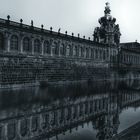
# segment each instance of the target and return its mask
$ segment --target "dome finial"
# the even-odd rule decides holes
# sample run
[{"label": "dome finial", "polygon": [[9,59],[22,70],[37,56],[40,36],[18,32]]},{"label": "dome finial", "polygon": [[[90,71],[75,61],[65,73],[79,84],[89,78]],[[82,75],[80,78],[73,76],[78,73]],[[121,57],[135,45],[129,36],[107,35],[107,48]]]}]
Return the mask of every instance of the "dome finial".
[{"label": "dome finial", "polygon": [[104,10],[105,15],[109,15],[111,11],[110,8],[110,3],[108,2],[104,3],[106,4],[105,11]]},{"label": "dome finial", "polygon": [[108,2],[105,3],[107,7],[108,6],[111,4]]}]

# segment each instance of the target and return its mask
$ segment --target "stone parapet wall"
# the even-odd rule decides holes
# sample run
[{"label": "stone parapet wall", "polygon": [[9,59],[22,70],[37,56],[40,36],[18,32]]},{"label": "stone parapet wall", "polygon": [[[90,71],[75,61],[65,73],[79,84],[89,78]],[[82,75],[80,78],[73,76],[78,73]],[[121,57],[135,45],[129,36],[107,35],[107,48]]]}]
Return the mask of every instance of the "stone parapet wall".
[{"label": "stone parapet wall", "polygon": [[0,58],[0,83],[1,87],[12,87],[12,85],[28,85],[26,84],[33,85],[38,85],[43,81],[48,83],[51,82],[70,81],[89,80],[89,79],[93,80],[108,78],[109,74],[109,72],[108,65],[104,63],[99,65],[99,62],[97,65],[90,60],[80,60],[82,61],[63,58],[52,58],[24,56],[4,56]]}]

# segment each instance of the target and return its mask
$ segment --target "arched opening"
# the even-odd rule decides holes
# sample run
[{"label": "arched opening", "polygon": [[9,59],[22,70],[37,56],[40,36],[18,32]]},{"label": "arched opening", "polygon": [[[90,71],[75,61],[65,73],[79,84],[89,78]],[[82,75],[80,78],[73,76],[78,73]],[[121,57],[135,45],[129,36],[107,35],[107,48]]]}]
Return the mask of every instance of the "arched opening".
[{"label": "arched opening", "polygon": [[89,50],[90,49],[86,48],[86,58],[89,58]]},{"label": "arched opening", "polygon": [[54,51],[55,55],[59,55],[59,47],[57,42],[55,42],[54,45]]},{"label": "arched opening", "polygon": [[61,44],[60,50],[60,54],[63,55],[67,54],[66,53],[65,45],[63,44]]},{"label": "arched opening", "polygon": [[91,58],[94,58],[94,49],[92,47],[91,52]]},{"label": "arched opening", "polygon": [[18,42],[19,44],[18,40],[18,36],[14,35],[12,35],[10,41],[10,50],[13,51],[18,51]]},{"label": "arched opening", "polygon": [[79,53],[78,50],[78,46],[74,46],[73,53],[73,55],[77,57]]},{"label": "arched opening", "polygon": [[49,41],[45,41],[44,44],[44,54],[50,54],[51,53],[51,49],[50,42]]},{"label": "arched opening", "polygon": [[34,53],[38,54],[41,53],[41,43],[39,39],[36,39],[34,42]]},{"label": "arched opening", "polygon": [[27,134],[28,128],[28,124],[26,119],[22,120],[21,119],[20,128],[20,132],[21,136],[25,136]]},{"label": "arched opening", "polygon": [[23,40],[23,52],[31,52],[32,50],[30,42],[30,39],[27,37],[26,36]]},{"label": "arched opening", "polygon": [[84,48],[82,46],[81,51],[81,57],[84,57]]}]

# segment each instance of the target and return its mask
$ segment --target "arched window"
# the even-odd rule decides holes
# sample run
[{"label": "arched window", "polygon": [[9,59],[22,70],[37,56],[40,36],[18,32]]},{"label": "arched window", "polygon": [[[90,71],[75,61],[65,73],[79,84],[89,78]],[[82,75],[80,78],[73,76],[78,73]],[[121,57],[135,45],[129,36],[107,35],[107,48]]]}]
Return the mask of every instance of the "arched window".
[{"label": "arched window", "polygon": [[89,58],[89,50],[90,49],[86,48],[86,58]]},{"label": "arched window", "polygon": [[58,55],[59,53],[59,48],[58,43],[54,41],[53,43],[52,41],[52,54],[54,55]]},{"label": "arched window", "polygon": [[20,128],[20,132],[21,136],[25,136],[27,134],[28,124],[26,119],[22,120],[21,119]]},{"label": "arched window", "polygon": [[16,135],[16,127],[15,122],[11,122],[13,123],[9,123],[7,127],[8,140],[9,139],[14,139]]},{"label": "arched window", "polygon": [[4,48],[4,38],[2,33],[0,33],[0,50],[3,50]]},{"label": "arched window", "polygon": [[23,40],[23,51],[26,52],[31,52],[32,48],[31,49],[30,39],[27,37],[26,36]]},{"label": "arched window", "polygon": [[96,48],[95,53],[95,59],[99,58],[98,57],[98,50]]},{"label": "arched window", "polygon": [[51,47],[49,41],[45,41],[44,44],[44,54],[50,54],[51,52]]},{"label": "arched window", "polygon": [[94,49],[92,47],[91,52],[91,58],[94,58]]},{"label": "arched window", "polygon": [[99,58],[102,59],[102,50],[99,50]]},{"label": "arched window", "polygon": [[37,131],[38,127],[38,119],[35,115],[32,119],[31,126],[32,124],[32,132],[33,132]]},{"label": "arched window", "polygon": [[12,35],[10,41],[10,50],[14,51],[18,51],[18,37],[16,35]]},{"label": "arched window", "polygon": [[64,44],[61,44],[60,51],[61,56],[62,55],[66,55],[66,49]]},{"label": "arched window", "polygon": [[34,42],[34,52],[37,53],[41,53],[41,44],[39,40],[37,38]]},{"label": "arched window", "polygon": [[59,47],[57,42],[54,42],[54,51],[55,55],[59,55]]},{"label": "arched window", "polygon": [[73,54],[74,56],[78,56],[78,46],[74,46]]}]

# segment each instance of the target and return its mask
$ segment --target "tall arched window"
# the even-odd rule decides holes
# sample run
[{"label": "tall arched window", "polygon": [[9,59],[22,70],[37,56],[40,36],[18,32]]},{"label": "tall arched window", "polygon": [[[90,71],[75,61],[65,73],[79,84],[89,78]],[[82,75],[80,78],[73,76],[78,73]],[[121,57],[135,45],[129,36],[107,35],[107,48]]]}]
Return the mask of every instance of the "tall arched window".
[{"label": "tall arched window", "polygon": [[66,55],[66,49],[64,44],[61,44],[60,49],[60,54],[62,55]]},{"label": "tall arched window", "polygon": [[27,37],[26,36],[23,40],[23,51],[26,52],[31,52],[32,48],[31,49],[30,39]]},{"label": "tall arched window", "polygon": [[73,53],[74,56],[78,56],[79,54],[78,50],[78,46],[74,46]]},{"label": "tall arched window", "polygon": [[4,48],[4,38],[2,33],[0,33],[0,50],[3,50]]},{"label": "tall arched window", "polygon": [[12,122],[7,125],[7,129],[8,139],[14,139],[16,135],[16,126],[15,122]]},{"label": "tall arched window", "polygon": [[36,39],[34,42],[34,52],[37,53],[41,53],[41,44],[40,40]]},{"label": "tall arched window", "polygon": [[55,55],[59,55],[59,47],[57,42],[54,42],[54,45]]},{"label": "tall arched window", "polygon": [[76,46],[76,55],[78,58],[79,54],[79,48],[80,47]]},{"label": "tall arched window", "polygon": [[28,124],[26,119],[22,120],[21,119],[20,128],[20,132],[21,136],[25,136],[27,134]]},{"label": "tall arched window", "polygon": [[90,49],[86,48],[86,58],[89,58],[89,50]]},{"label": "tall arched window", "polygon": [[94,49],[92,47],[91,52],[91,58],[94,58]]},{"label": "tall arched window", "polygon": [[10,50],[14,51],[18,51],[18,37],[16,35],[12,35],[10,41]]},{"label": "tall arched window", "polygon": [[58,55],[59,53],[59,47],[57,42],[55,41],[53,42],[52,43],[52,54],[54,55]]},{"label": "tall arched window", "polygon": [[50,42],[49,41],[45,41],[44,44],[44,54],[50,54],[51,53],[51,49]]}]

